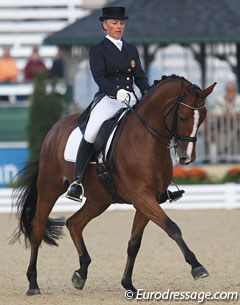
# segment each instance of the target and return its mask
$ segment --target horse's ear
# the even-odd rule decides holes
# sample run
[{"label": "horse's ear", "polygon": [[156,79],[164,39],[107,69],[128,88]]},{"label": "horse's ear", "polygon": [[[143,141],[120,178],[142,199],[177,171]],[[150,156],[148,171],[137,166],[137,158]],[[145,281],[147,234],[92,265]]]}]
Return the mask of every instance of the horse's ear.
[{"label": "horse's ear", "polygon": [[203,93],[205,98],[212,92],[214,88],[217,83],[215,82],[207,88],[203,90]]}]

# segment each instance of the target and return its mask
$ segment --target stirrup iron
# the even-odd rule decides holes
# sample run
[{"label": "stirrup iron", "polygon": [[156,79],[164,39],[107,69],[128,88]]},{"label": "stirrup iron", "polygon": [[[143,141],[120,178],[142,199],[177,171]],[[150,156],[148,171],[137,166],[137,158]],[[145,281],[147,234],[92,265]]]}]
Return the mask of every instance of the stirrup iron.
[{"label": "stirrup iron", "polygon": [[75,184],[81,187],[81,194],[79,198],[80,200],[80,202],[82,202],[84,198],[84,189],[83,184],[77,181],[75,181]]},{"label": "stirrup iron", "polygon": [[[67,192],[66,197],[72,200],[84,203],[86,199],[85,200],[84,193],[84,188],[82,184],[83,183],[81,183],[76,180],[77,181],[72,182],[72,184],[70,184],[70,185]],[[78,197],[75,197],[68,195],[68,192],[72,186],[73,186],[76,185],[80,187],[81,189],[81,193],[78,199]]]}]

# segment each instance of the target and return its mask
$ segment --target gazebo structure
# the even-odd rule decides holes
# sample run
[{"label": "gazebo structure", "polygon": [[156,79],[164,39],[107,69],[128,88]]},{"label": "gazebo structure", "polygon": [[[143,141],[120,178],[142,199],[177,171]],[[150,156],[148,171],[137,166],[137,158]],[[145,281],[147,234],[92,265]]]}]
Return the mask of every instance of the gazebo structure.
[{"label": "gazebo structure", "polygon": [[[199,65],[201,73],[201,84],[204,88],[206,84],[206,71],[207,67],[206,58],[210,55],[227,62],[235,75],[240,89],[240,0],[203,0],[199,1],[185,0],[119,0],[107,3],[110,6],[126,6],[127,14],[130,16],[124,36],[127,41],[141,47],[144,64],[147,73],[150,65],[152,63],[158,51],[173,43],[189,48],[192,52]],[[88,16],[81,19],[60,31],[46,38],[44,44],[58,45],[63,51],[68,61],[68,68],[66,76],[70,85],[76,61],[86,58],[88,49],[93,44],[102,39],[103,35],[98,19],[101,14],[101,10],[94,11]]]}]

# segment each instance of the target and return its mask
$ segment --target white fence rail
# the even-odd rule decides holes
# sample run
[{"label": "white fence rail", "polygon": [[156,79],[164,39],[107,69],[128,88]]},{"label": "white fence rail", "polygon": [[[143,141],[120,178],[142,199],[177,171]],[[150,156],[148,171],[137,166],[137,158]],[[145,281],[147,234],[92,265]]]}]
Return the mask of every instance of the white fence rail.
[{"label": "white fence rail", "polygon": [[[0,109],[2,105],[4,107],[8,106],[14,106],[14,105],[18,106],[23,105],[23,101],[29,101],[29,99],[33,92],[34,88],[34,87],[33,83],[19,83],[15,84],[0,84],[0,97],[3,96],[8,96],[10,100],[4,103],[2,101],[0,104]],[[61,94],[65,94],[66,92],[66,83],[62,81],[59,81],[56,85],[56,89],[55,87],[56,92],[60,93]],[[46,85],[46,91],[49,93],[52,89],[52,85],[48,82]],[[25,99],[22,99],[20,103],[17,101],[17,97],[25,97]]]},{"label": "white fence rail", "polygon": [[[231,183],[225,183],[227,184],[215,185],[185,185],[181,187],[186,192],[181,200],[171,203],[165,203],[161,206],[165,209],[231,209],[235,209],[240,208],[240,189],[239,184]],[[78,210],[81,205],[62,196],[59,199],[55,205],[53,211],[56,212],[73,212]],[[0,213],[10,213],[12,209],[11,210],[12,200],[12,189],[0,189]],[[130,205],[122,204],[115,204],[110,206],[109,210],[129,210],[134,208]]]}]

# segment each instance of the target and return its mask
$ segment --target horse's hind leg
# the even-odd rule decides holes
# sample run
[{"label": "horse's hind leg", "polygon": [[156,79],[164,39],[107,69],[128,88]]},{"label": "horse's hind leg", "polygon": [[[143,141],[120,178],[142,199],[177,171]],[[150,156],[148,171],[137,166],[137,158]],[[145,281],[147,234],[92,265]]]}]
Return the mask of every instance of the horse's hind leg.
[{"label": "horse's hind leg", "polygon": [[198,279],[209,275],[206,269],[201,265],[192,251],[188,247],[184,241],[182,237],[182,233],[180,229],[165,213],[152,196],[147,196],[149,197],[145,197],[145,200],[137,203],[137,207],[135,204],[135,207],[139,210],[150,220],[151,220],[162,228],[172,239],[176,241],[182,252],[186,261],[186,262],[190,264],[192,269],[191,272],[194,279]]},{"label": "horse's hind leg", "polygon": [[128,248],[127,250],[128,256],[125,269],[124,272],[121,283],[126,290],[131,290],[134,294],[138,290],[133,286],[132,281],[132,276],[135,260],[141,245],[141,242],[144,230],[146,226],[149,221],[143,214],[138,211],[136,211],[134,219],[133,224],[131,235],[131,237],[128,243]]},{"label": "horse's hind leg", "polygon": [[[63,219],[59,219],[53,220],[48,218],[49,215],[56,201],[61,194],[62,182],[59,180],[58,184],[51,186],[45,183],[43,188],[38,189],[38,196],[36,208],[36,212],[32,224],[32,228],[33,228],[30,241],[31,247],[31,253],[30,260],[27,272],[27,276],[29,283],[29,288],[26,295],[33,295],[40,294],[40,290],[37,281],[37,260],[39,247],[43,239],[47,243],[51,245],[57,245],[55,240],[61,235],[61,231],[60,227],[64,225]],[[46,234],[46,226],[48,231]]]},{"label": "horse's hind leg", "polygon": [[88,268],[89,264],[91,263],[91,259],[88,253],[82,234],[83,230],[88,223],[88,222],[102,213],[108,208],[110,204],[103,205],[95,204],[88,199],[82,208],[67,220],[66,224],[76,248],[79,256],[80,268],[73,273],[72,280],[73,287],[77,289],[82,289],[84,286],[87,278]]}]

